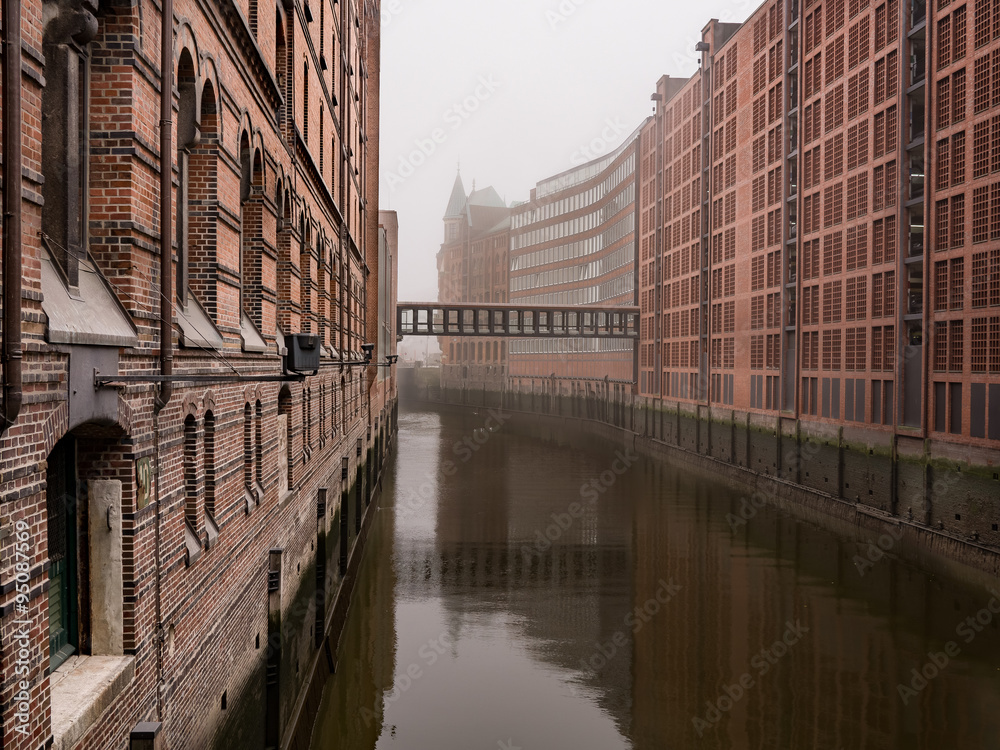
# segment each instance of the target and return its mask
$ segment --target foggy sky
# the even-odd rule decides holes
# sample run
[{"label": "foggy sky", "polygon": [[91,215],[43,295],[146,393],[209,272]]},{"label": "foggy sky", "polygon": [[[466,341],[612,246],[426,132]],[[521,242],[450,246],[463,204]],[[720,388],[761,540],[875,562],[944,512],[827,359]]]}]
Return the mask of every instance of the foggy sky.
[{"label": "foggy sky", "polygon": [[702,0],[694,2],[647,0],[382,0],[380,207],[399,212],[399,299],[410,301],[437,300],[436,254],[442,239],[444,214],[459,162],[466,190],[493,185],[506,201],[527,200],[535,183],[616,148],[652,111],[650,96],[660,75],[689,76],[698,68],[694,46],[709,18],[742,22],[760,5],[759,0]]}]

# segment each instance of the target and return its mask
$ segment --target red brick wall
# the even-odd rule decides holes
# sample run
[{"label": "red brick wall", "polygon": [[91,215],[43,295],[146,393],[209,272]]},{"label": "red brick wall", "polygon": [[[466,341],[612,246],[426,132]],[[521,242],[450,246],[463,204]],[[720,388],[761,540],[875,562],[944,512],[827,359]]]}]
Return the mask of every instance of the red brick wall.
[{"label": "red brick wall", "polygon": [[[329,367],[302,383],[288,383],[292,493],[278,498],[277,424],[280,383],[253,380],[282,372],[274,341],[279,324],[286,336],[308,325],[336,348],[359,350],[378,295],[371,291],[378,265],[364,262],[376,237],[361,219],[377,212],[377,125],[378,2],[329,3],[303,31],[298,13],[285,17],[285,52],[296,68],[279,82],[274,7],[258,8],[255,45],[242,38],[239,16],[206,16],[196,3],[175,0],[175,66],[183,50],[190,51],[199,101],[216,100],[215,115],[201,108],[201,141],[191,149],[188,212],[191,286],[226,342],[217,354],[175,344],[174,372],[247,376],[245,383],[176,387],[167,408],[154,415],[155,385],[139,383],[121,389],[115,417],[84,427],[69,424],[70,349],[47,344],[40,285],[40,231],[42,3],[29,0],[21,4],[27,75],[23,78],[25,406],[17,423],[0,437],[0,652],[1,745],[12,750],[37,749],[50,735],[48,655],[46,460],[53,445],[72,428],[78,439],[78,479],[117,478],[123,481],[124,626],[126,654],[135,658],[135,677],[78,747],[125,748],[129,732],[139,720],[162,720],[167,748],[261,746],[264,726],[264,665],[269,649],[281,645],[281,729],[287,732],[293,702],[316,652],[315,584],[318,492],[327,489],[327,547],[336,553],[342,457],[349,457],[349,483],[355,477],[357,437],[367,446],[367,423],[395,398],[392,380],[371,404],[358,370]],[[115,6],[101,9],[97,38],[90,44],[89,249],[137,329],[139,346],[119,350],[120,373],[158,373],[159,165],[158,75],[159,21],[155,10]],[[5,533],[18,521],[28,522],[31,542],[30,661],[31,718],[27,737],[15,731],[15,636],[14,537]],[[192,499],[196,531],[206,529],[205,490],[213,472],[218,540],[189,566],[185,561],[185,504]],[[279,639],[268,643],[267,550],[283,548],[281,591],[283,628]],[[239,317],[241,253],[244,261],[244,305],[271,347],[265,355],[242,351]],[[248,507],[244,477],[244,408],[251,404],[251,458],[260,455],[262,495]],[[137,508],[135,461],[152,456],[157,470],[150,505]],[[240,228],[241,141],[248,146],[255,191]],[[193,480],[185,489],[184,419],[195,420]],[[215,415],[214,471],[205,471],[205,416]],[[310,59],[308,139],[303,113],[302,55]],[[340,575],[327,568],[325,607],[330,608]],[[89,649],[86,600],[81,602],[81,652]],[[179,178],[175,111],[172,165]],[[81,559],[82,597],[86,599],[88,567]],[[318,76],[320,48],[329,70]],[[251,4],[243,0],[242,15],[250,19]],[[80,523],[86,522],[86,502],[80,502]],[[342,158],[341,137],[352,152]],[[300,256],[305,233],[312,239]]]}]

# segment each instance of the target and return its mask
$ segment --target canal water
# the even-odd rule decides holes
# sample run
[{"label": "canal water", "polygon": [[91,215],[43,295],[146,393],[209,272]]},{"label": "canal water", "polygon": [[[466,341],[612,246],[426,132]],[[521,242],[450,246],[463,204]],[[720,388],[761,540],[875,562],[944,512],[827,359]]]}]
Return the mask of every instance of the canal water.
[{"label": "canal water", "polygon": [[503,415],[444,410],[401,412],[395,458],[389,471],[341,645],[337,672],[327,683],[312,743],[315,749],[384,750],[587,750],[691,748],[1000,749],[1000,602],[987,588],[935,576],[892,559],[893,538],[848,538],[750,502],[714,480],[636,457],[613,445],[593,442],[562,446],[517,434]]}]

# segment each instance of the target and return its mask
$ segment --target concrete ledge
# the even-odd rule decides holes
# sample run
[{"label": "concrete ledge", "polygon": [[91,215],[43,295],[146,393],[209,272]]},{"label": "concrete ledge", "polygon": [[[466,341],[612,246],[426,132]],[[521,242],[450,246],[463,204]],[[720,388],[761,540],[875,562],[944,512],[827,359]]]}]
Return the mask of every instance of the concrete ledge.
[{"label": "concrete ledge", "polygon": [[76,745],[86,732],[125,689],[134,678],[135,657],[103,656],[72,656],[50,677],[51,715],[53,739],[52,750],[68,750]]}]

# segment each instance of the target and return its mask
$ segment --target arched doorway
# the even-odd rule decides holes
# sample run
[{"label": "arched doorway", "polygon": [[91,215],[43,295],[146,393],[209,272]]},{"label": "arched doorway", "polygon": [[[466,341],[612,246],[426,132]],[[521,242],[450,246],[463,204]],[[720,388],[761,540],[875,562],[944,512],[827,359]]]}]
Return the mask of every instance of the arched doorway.
[{"label": "arched doorway", "polygon": [[123,511],[130,511],[147,500],[135,479],[135,461],[131,445],[125,444],[123,431],[115,425],[88,423],[69,432],[54,445],[48,456],[46,475],[47,536],[49,555],[49,640],[50,672],[75,655],[123,656],[126,649],[134,647],[131,636],[126,636],[126,620],[131,621],[131,609],[126,610],[124,599],[124,571],[131,563],[131,554],[123,545]]},{"label": "arched doorway", "polygon": [[55,670],[68,658],[79,650],[78,595],[79,560],[77,550],[79,532],[76,463],[76,437],[68,435],[56,444],[49,456],[47,486],[49,570],[49,606],[50,670]]}]

